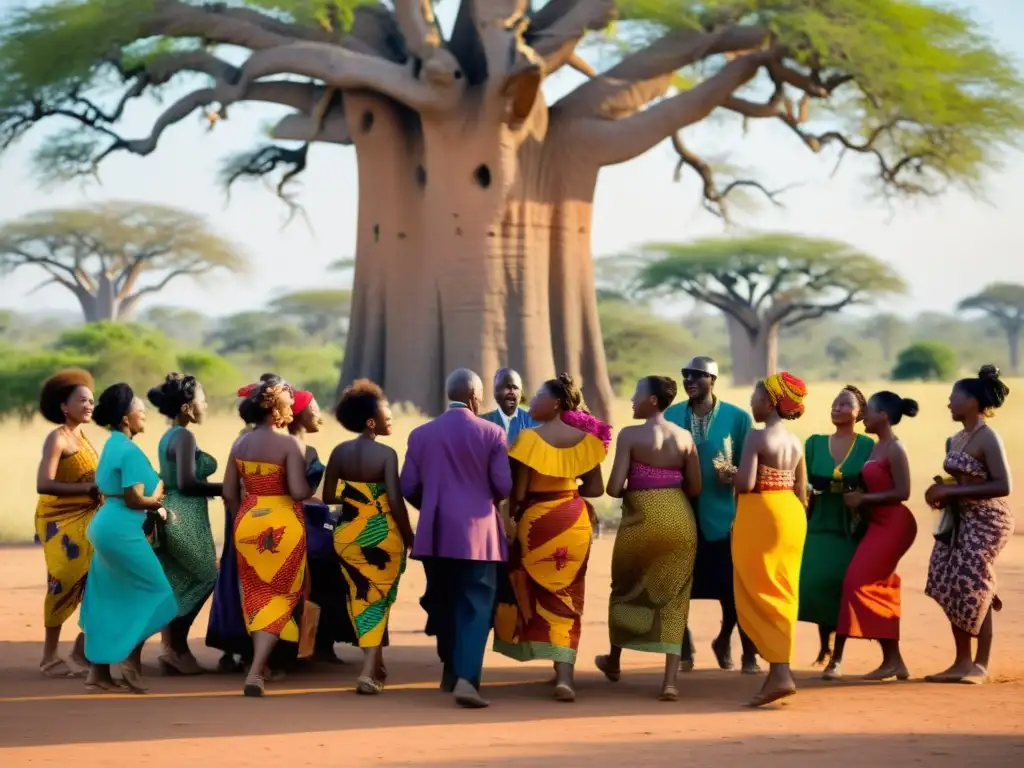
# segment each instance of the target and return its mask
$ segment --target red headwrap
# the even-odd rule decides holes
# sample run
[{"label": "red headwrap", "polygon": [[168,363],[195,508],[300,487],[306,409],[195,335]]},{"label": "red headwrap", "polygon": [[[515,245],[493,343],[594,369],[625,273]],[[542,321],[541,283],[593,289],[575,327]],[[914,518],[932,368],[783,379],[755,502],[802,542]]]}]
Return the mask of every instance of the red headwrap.
[{"label": "red headwrap", "polygon": [[303,390],[296,390],[294,393],[294,399],[292,407],[292,413],[297,416],[299,414],[307,408],[314,398],[313,393]]},{"label": "red headwrap", "polygon": [[237,396],[241,398],[245,398],[250,396],[259,386],[259,383],[252,383],[254,384],[249,384],[242,387],[237,390]]}]

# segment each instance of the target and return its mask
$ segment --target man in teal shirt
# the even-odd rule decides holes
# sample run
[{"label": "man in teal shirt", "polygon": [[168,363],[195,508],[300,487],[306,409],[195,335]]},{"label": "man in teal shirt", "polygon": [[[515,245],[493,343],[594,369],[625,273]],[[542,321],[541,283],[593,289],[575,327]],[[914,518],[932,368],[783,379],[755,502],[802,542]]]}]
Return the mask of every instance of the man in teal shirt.
[{"label": "man in teal shirt", "polygon": [[[723,402],[714,395],[714,386],[718,376],[718,365],[711,357],[696,357],[682,368],[683,387],[689,399],[665,410],[665,418],[691,432],[698,451],[703,487],[694,507],[698,526],[698,542],[691,599],[710,599],[719,601],[722,608],[722,624],[720,633],[712,643],[712,650],[721,669],[732,669],[731,636],[738,623],[733,590],[733,568],[731,552],[731,529],[736,511],[736,499],[731,480],[720,478],[714,463],[723,459],[730,465],[739,466],[744,441],[752,425],[751,415],[737,406]],[[740,628],[740,637],[743,651],[742,670],[747,673],[759,672],[754,645]],[[680,665],[685,671],[692,670],[694,649],[691,632],[688,625],[683,641]]]}]

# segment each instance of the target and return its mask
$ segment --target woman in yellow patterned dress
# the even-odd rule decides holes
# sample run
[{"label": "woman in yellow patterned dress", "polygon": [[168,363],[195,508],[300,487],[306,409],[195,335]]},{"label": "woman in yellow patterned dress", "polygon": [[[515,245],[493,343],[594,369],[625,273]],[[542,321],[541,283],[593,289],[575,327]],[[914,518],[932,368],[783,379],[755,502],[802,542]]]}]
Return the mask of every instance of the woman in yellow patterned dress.
[{"label": "woman in yellow patterned dress", "polygon": [[406,567],[407,553],[413,542],[413,532],[400,488],[397,452],[377,442],[376,437],[392,434],[391,410],[383,391],[370,380],[359,380],[343,391],[334,414],[344,428],[359,436],[336,446],[329,458],[326,471],[324,497],[325,504],[341,504],[341,513],[334,532],[334,545],[347,587],[346,602],[357,645],[364,651],[364,664],[356,685],[357,694],[372,695],[382,691],[386,676],[382,653],[390,611],[397,596],[399,581]]},{"label": "woman in yellow patterned dress", "polygon": [[[226,511],[234,518],[234,540],[242,594],[242,607],[246,627],[253,639],[253,658],[243,689],[245,696],[262,696],[268,671],[267,663],[278,639],[299,642],[298,625],[293,617],[306,587],[306,538],[302,502],[312,495],[306,476],[305,459],[296,441],[284,431],[292,417],[293,389],[277,377],[260,382],[239,405],[240,418],[255,427],[235,442],[228,459],[223,484]],[[242,484],[245,489],[244,499],[240,497]]]},{"label": "woman in yellow patterned dress", "polygon": [[499,581],[495,627],[494,651],[520,661],[548,659],[555,663],[555,700],[569,702],[576,700],[573,674],[580,634],[585,592],[585,578],[590,552],[594,513],[586,498],[600,497],[604,492],[601,465],[607,455],[612,430],[585,412],[580,391],[567,373],[546,382],[531,401],[530,414],[541,426],[521,432],[508,454],[513,461],[515,484],[509,509],[517,530],[510,548],[507,579]]},{"label": "woman in yellow patterned dress", "polygon": [[755,421],[765,425],[763,429],[749,431],[744,445],[740,466],[734,475],[734,486],[739,494],[732,536],[735,599],[740,626],[756,645],[758,652],[771,666],[761,691],[747,703],[755,708],[795,694],[796,689],[790,670],[798,611],[800,572],[807,528],[806,511],[807,478],[802,441],[785,428],[783,421],[799,418],[803,413],[806,388],[802,380],[783,372],[768,377],[756,385],[751,400],[751,412]]},{"label": "woman in yellow patterned dress", "polygon": [[[91,421],[94,408],[93,377],[82,369],[66,369],[55,374],[43,384],[40,399],[40,411],[47,420],[59,426],[48,435],[44,443],[36,484],[39,497],[35,517],[36,535],[43,547],[47,570],[47,589],[44,604],[45,641],[40,669],[47,677],[65,677],[83,674],[72,670],[57,654],[62,627],[82,601],[92,550],[85,532],[101,502],[94,477],[99,457],[81,428]],[[89,666],[84,654],[84,636],[79,632],[71,654],[72,661],[84,670]]]}]

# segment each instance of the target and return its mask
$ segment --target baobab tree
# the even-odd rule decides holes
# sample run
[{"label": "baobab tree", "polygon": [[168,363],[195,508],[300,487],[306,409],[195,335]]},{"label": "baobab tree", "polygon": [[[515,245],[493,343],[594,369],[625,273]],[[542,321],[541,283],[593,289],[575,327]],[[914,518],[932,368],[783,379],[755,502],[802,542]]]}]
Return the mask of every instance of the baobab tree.
[{"label": "baobab tree", "polygon": [[[228,180],[280,172],[282,185],[307,166],[311,142],[355,145],[360,191],[351,320],[341,382],[365,375],[383,384],[390,396],[433,412],[443,406],[443,374],[460,365],[486,373],[508,363],[534,383],[561,369],[580,377],[591,409],[607,417],[612,399],[597,311],[590,243],[592,204],[600,168],[628,161],[671,138],[683,171],[698,177],[707,206],[724,214],[729,193],[740,188],[773,192],[752,178],[723,182],[680,131],[720,108],[738,121],[764,120],[814,152],[860,154],[870,163],[878,191],[894,195],[936,195],[953,182],[977,183],[1022,123],[1017,72],[977,28],[956,12],[909,0],[733,0],[547,0],[460,0],[448,35],[442,33],[429,0],[236,0],[228,4],[168,0],[48,0],[10,13],[0,43],[0,146],[6,146],[41,121],[58,118],[73,126],[47,142],[36,156],[51,177],[90,175],[114,152],[150,155],[170,126],[199,111],[213,128],[237,102],[265,102],[292,109],[272,130],[277,141],[231,159],[224,170]],[[165,107],[147,137],[127,139],[117,129],[129,103],[185,73],[206,80]],[[618,16],[615,35],[633,49],[601,75],[586,61],[584,42]],[[542,81],[565,67],[584,73],[587,82],[549,106],[541,92]],[[122,95],[103,103],[95,88],[123,82]],[[239,48],[249,54],[239,64],[230,52]]]},{"label": "baobab tree", "polygon": [[200,279],[217,270],[236,272],[246,269],[246,257],[239,247],[214,232],[203,216],[168,206],[113,201],[86,207],[37,211],[0,226],[0,274],[31,268],[46,275],[36,289],[55,284],[71,292],[80,305],[86,322],[130,319],[141,299],[158,294],[174,281],[183,278]]},{"label": "baobab tree", "polygon": [[905,292],[906,285],[902,278],[884,263],[841,242],[783,234],[768,234],[733,238],[711,238],[682,244],[658,243],[643,245],[636,257],[636,292],[650,298],[682,294],[722,311],[729,323],[734,383],[746,385],[774,371],[779,330],[799,325],[855,305],[869,303],[881,297]]},{"label": "baobab tree", "polygon": [[996,322],[1005,334],[1007,339],[1011,372],[1017,375],[1020,371],[1020,347],[1021,337],[1024,332],[1024,285],[1012,283],[995,283],[987,286],[981,291],[960,301],[957,308],[962,311],[974,311],[983,313]]}]

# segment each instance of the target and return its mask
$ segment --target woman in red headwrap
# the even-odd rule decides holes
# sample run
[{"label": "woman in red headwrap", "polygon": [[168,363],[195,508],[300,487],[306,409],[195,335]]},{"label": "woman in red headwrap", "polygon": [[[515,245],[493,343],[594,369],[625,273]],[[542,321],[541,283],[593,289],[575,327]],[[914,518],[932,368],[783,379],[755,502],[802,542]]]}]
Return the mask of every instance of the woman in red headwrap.
[{"label": "woman in red headwrap", "polygon": [[790,670],[798,611],[799,579],[807,526],[805,509],[807,480],[802,441],[785,427],[784,421],[799,418],[804,412],[805,385],[800,379],[784,372],[767,377],[756,385],[751,400],[752,417],[765,428],[749,431],[743,446],[741,464],[734,474],[734,486],[739,494],[732,538],[735,600],[740,626],[756,645],[758,652],[770,665],[769,673],[760,692],[749,701],[749,707],[762,706],[792,695],[796,689]]}]

